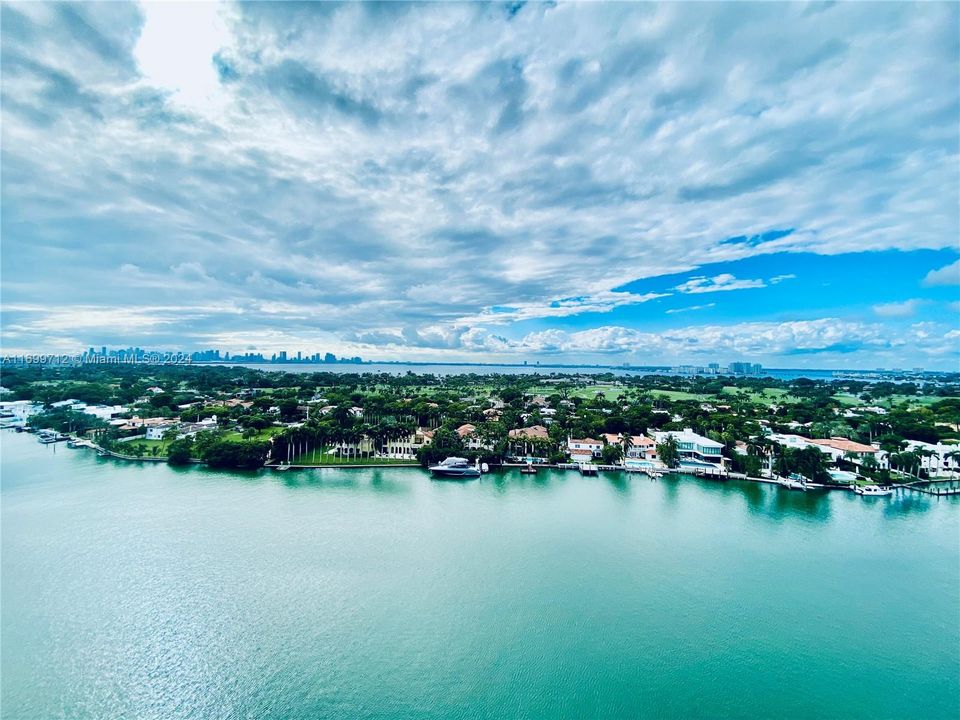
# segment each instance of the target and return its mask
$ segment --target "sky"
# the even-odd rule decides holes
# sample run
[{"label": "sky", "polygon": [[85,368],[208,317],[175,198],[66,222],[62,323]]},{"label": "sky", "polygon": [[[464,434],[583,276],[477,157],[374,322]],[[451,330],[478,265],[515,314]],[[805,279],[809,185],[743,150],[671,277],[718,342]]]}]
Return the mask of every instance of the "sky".
[{"label": "sky", "polygon": [[960,5],[953,3],[698,4],[512,3],[507,4],[115,3],[58,4],[7,2],[0,5],[0,232],[0,340],[4,352],[70,352],[96,346],[323,353],[387,360],[668,364],[751,361],[774,367],[960,369]]}]

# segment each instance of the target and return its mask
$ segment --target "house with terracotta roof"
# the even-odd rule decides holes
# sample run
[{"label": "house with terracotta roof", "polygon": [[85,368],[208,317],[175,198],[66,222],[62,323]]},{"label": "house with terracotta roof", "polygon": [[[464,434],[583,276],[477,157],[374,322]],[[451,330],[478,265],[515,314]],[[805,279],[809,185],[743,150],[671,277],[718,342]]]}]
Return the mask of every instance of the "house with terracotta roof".
[{"label": "house with terracotta roof", "polygon": [[601,436],[609,446],[619,444],[624,446],[624,458],[636,460],[652,460],[656,459],[656,443],[650,438],[644,435],[630,435],[630,441],[628,445],[626,441],[627,434],[619,433],[615,434],[611,433],[606,433]]},{"label": "house with terracotta roof", "polygon": [[490,442],[484,442],[480,437],[475,426],[468,423],[457,428],[456,432],[463,442],[465,448],[472,450],[492,450],[494,445]]},{"label": "house with terracotta roof", "polygon": [[547,457],[551,442],[547,428],[541,425],[513,429],[508,432],[508,452],[515,457],[531,457],[543,460]]},{"label": "house with terracotta roof", "polygon": [[630,459],[639,459],[652,460],[656,459],[656,444],[654,440],[644,435],[632,435],[629,446],[626,447],[625,458]]},{"label": "house with terracotta roof", "polygon": [[878,448],[841,437],[832,437],[827,439],[810,439],[808,442],[830,456],[832,462],[836,462],[842,459],[852,462],[859,466],[865,457],[872,456],[879,462],[883,456],[882,451]]},{"label": "house with terracotta roof", "polygon": [[576,463],[576,458],[590,457],[584,461],[588,462],[592,459],[600,456],[604,443],[600,440],[589,438],[577,439],[568,437],[567,442],[567,450]]},{"label": "house with terracotta roof", "polygon": [[533,441],[538,440],[549,440],[549,434],[547,428],[541,425],[535,425],[533,426],[515,429],[508,431],[508,437],[512,439],[517,439]]}]

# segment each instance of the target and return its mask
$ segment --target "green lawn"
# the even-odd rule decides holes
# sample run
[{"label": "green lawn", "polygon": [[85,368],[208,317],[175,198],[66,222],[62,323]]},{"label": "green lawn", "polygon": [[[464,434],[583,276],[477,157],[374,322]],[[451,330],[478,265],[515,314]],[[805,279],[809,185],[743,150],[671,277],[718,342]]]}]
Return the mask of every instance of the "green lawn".
[{"label": "green lawn", "polygon": [[772,403],[788,404],[798,402],[798,398],[791,396],[787,390],[778,388],[764,388],[761,392],[739,388],[732,386],[724,386],[722,395],[717,397],[720,400],[726,399],[722,396],[735,396],[741,394],[746,394],[753,403],[765,405]]},{"label": "green lawn", "polygon": [[153,457],[153,448],[158,448],[157,457],[165,457],[167,454],[167,447],[169,443],[163,440],[153,440],[139,439],[124,443],[119,443],[115,449],[122,454],[134,454],[132,451],[133,447],[141,445],[146,449],[143,456]]},{"label": "green lawn", "polygon": [[927,396],[897,395],[880,398],[876,398],[867,403],[854,396],[847,393],[834,394],[834,399],[847,406],[853,406],[866,405],[877,406],[889,409],[895,405],[906,405],[915,407],[922,406],[928,406],[942,400],[958,398]]},{"label": "green lawn", "polygon": [[[620,395],[625,393],[627,388],[621,385],[601,384],[573,388],[569,393],[570,397],[577,397],[586,400],[594,399],[598,393],[602,392],[607,400],[614,400]],[[545,392],[548,394],[556,393],[557,389],[555,387]]]},{"label": "green lawn", "polygon": [[929,396],[921,396],[893,395],[893,396],[881,398],[872,403],[884,407],[888,408],[894,405],[900,405],[905,403],[911,406],[927,406],[943,400],[952,399],[956,400],[957,398]]},{"label": "green lawn", "polygon": [[659,397],[665,399],[673,401],[682,400],[712,401],[715,397],[708,395],[691,393],[683,391],[659,390],[660,389],[651,391],[651,396],[655,398]]},{"label": "green lawn", "polygon": [[[248,439],[263,441],[268,441],[272,436],[283,432],[285,428],[276,426],[272,426],[259,431],[257,435]],[[235,431],[224,434],[224,439],[230,441],[240,441],[245,439],[241,432]]]},{"label": "green lawn", "polygon": [[404,460],[384,458],[368,458],[364,457],[350,458],[342,458],[335,455],[317,450],[297,456],[291,464],[298,465],[318,465],[322,464],[341,465],[389,465],[399,464],[418,465],[417,461],[413,460]]}]

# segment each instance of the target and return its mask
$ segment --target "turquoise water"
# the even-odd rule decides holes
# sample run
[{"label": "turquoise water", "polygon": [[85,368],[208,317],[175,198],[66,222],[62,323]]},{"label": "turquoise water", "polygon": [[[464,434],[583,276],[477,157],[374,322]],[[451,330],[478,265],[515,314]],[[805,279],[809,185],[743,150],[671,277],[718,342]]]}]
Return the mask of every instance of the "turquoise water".
[{"label": "turquoise water", "polygon": [[39,446],[31,436],[3,433],[2,446],[2,718],[488,718],[765,717],[956,718],[960,710],[960,502],[955,498],[861,498],[845,494],[804,494],[753,484],[613,476],[590,478],[557,472],[491,474],[469,483],[433,482],[418,469],[292,471],[242,475],[99,459],[89,451]]}]

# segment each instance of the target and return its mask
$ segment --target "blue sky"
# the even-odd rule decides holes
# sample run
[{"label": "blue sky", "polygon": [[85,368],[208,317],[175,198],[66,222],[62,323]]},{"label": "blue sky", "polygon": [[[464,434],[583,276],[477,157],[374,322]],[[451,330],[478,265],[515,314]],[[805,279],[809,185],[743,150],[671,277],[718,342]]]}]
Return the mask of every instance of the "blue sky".
[{"label": "blue sky", "polygon": [[91,345],[319,351],[381,359],[476,361],[550,360],[645,364],[747,360],[792,367],[957,367],[960,360],[960,72],[960,19],[957,4],[367,4],[78,4],[6,3],[0,6],[2,82],[0,333],[4,351],[73,351]]}]

